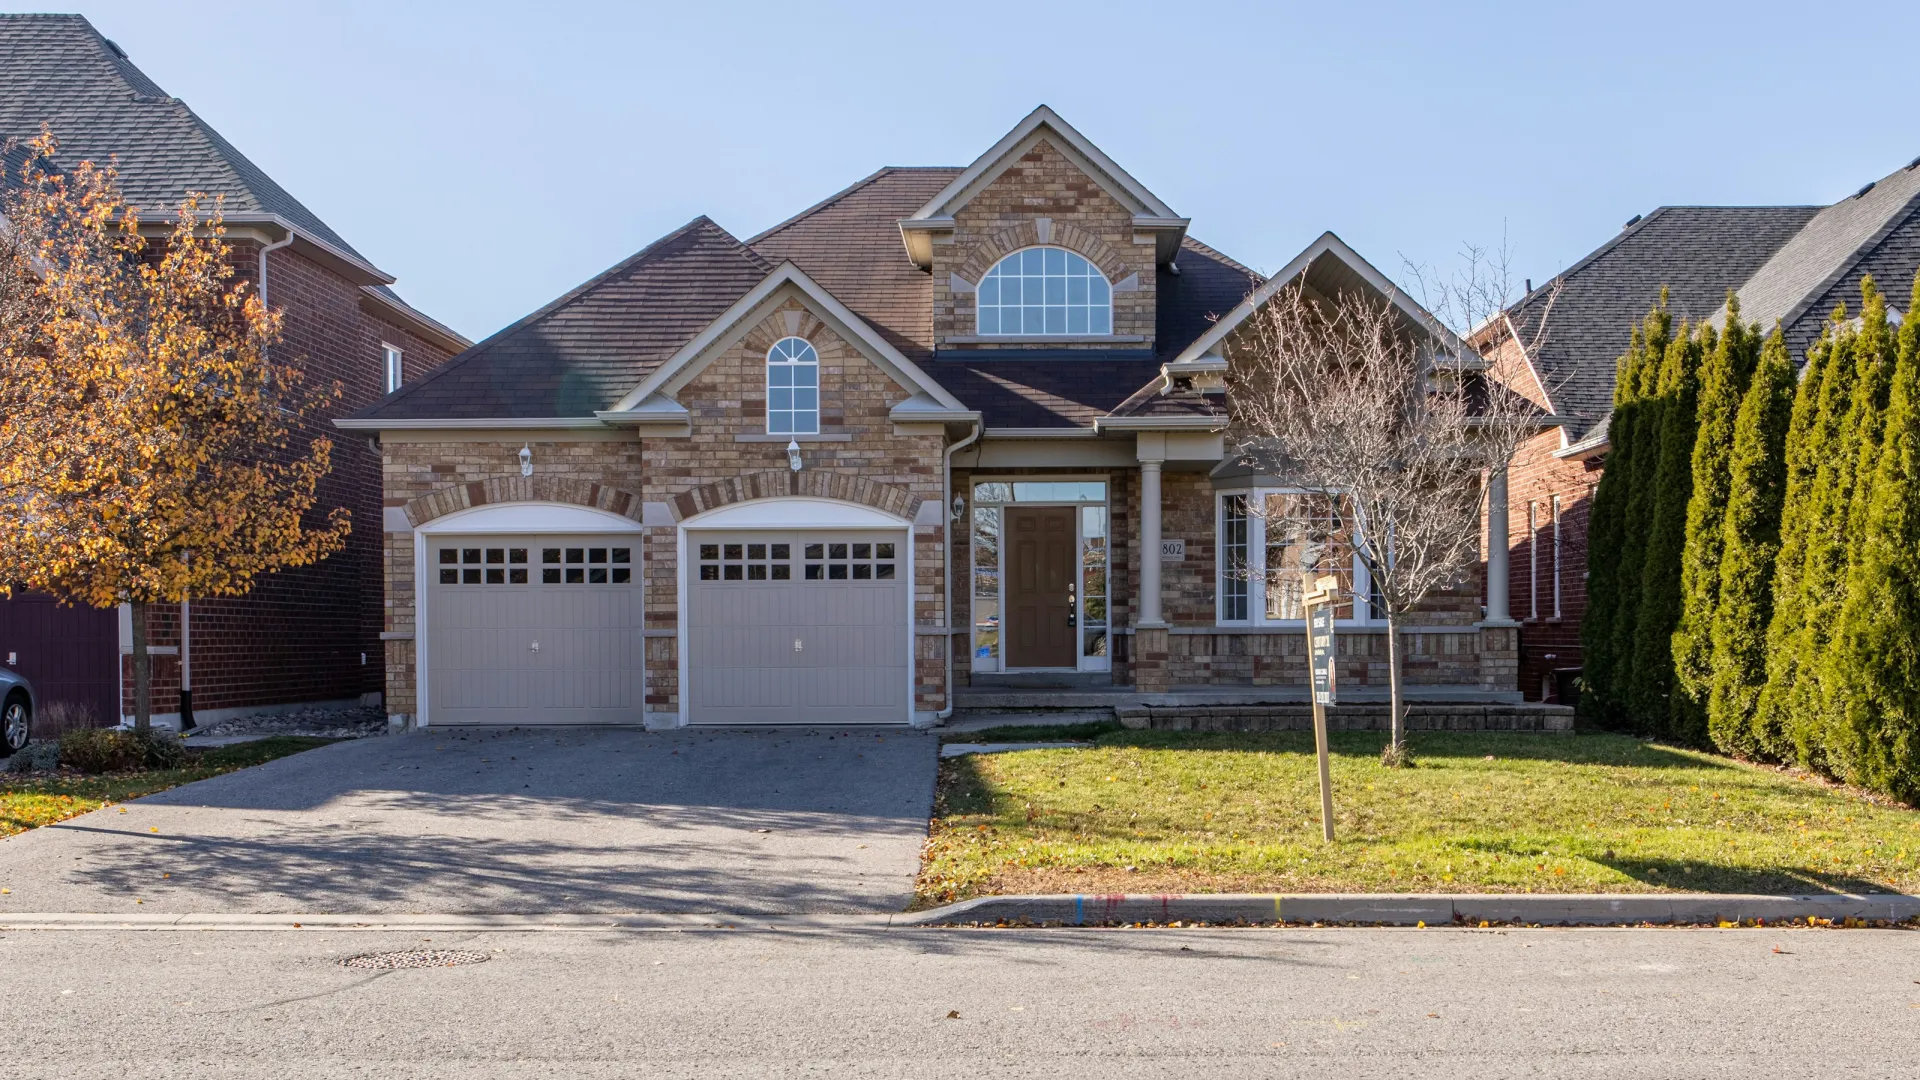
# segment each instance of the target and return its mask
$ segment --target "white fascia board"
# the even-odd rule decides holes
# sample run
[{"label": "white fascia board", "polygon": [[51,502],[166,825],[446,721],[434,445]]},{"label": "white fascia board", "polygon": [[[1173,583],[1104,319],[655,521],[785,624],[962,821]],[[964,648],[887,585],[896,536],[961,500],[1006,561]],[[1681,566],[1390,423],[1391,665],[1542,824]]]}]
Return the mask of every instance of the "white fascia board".
[{"label": "white fascia board", "polygon": [[690,340],[608,411],[624,412],[653,394],[667,390],[676,379],[784,287],[792,286],[832,325],[905,387],[923,393],[952,410],[965,411],[966,407],[836,298],[791,262],[787,260]]},{"label": "white fascia board", "polygon": [[974,422],[981,419],[981,415],[977,410],[953,409],[933,400],[928,394],[916,394],[890,408],[889,418],[895,422],[920,423],[945,422]]},{"label": "white fascia board", "polygon": [[691,413],[686,407],[670,398],[660,394],[653,394],[632,408],[624,410],[604,410],[596,412],[596,419],[610,426],[631,427],[658,425],[685,426],[691,422]]},{"label": "white fascia board", "polygon": [[907,220],[918,221],[941,216],[950,216],[957,203],[965,203],[963,196],[978,184],[998,174],[1002,163],[1023,149],[1028,140],[1044,129],[1066,144],[1062,149],[1080,157],[1092,168],[1093,178],[1124,204],[1130,203],[1137,214],[1166,219],[1179,218],[1175,212],[1047,106],[1040,105]]},{"label": "white fascia board", "polygon": [[472,341],[456,331],[406,304],[378,291],[373,286],[361,286],[363,300],[376,304],[391,317],[408,324],[407,329],[434,342],[455,355],[474,345]]},{"label": "white fascia board", "polygon": [[1418,324],[1435,330],[1446,348],[1455,354],[1474,353],[1454,333],[1421,307],[1336,235],[1328,230],[1179,354],[1174,363],[1187,361],[1216,350],[1228,335],[1284,287],[1302,276],[1317,258],[1331,254]]},{"label": "white fascia board", "polygon": [[1029,440],[1034,439],[1095,438],[1099,433],[1092,427],[1042,428],[988,427],[983,430],[983,439],[1008,439]]},{"label": "white fascia board", "polygon": [[1096,420],[1096,428],[1101,431],[1187,431],[1209,433],[1225,430],[1227,417],[1103,417]]},{"label": "white fascia board", "polygon": [[603,429],[606,425],[596,417],[552,417],[548,418],[436,418],[380,419],[339,418],[332,421],[337,428],[351,431],[420,430],[524,430]]}]

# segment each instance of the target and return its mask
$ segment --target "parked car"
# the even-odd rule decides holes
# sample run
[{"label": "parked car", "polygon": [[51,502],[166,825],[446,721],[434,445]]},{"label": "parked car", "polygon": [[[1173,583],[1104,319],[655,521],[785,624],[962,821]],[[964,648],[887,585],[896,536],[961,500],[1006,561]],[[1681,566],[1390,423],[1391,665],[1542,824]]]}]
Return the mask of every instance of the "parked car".
[{"label": "parked car", "polygon": [[34,704],[32,688],[25,678],[12,670],[0,667],[0,757],[7,757],[24,747],[29,740]]}]

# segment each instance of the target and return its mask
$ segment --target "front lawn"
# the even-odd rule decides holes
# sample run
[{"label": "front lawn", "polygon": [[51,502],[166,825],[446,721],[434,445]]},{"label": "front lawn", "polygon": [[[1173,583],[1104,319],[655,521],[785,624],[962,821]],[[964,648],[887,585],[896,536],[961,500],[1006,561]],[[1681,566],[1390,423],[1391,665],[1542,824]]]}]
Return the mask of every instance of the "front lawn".
[{"label": "front lawn", "polygon": [[1920,812],[1797,776],[1615,735],[1416,734],[1410,740],[1419,767],[1393,771],[1378,764],[1385,736],[1371,731],[1333,734],[1336,843],[1321,842],[1311,733],[1216,734],[1126,731],[1098,735],[1094,746],[967,756],[943,760],[930,839],[916,893],[920,906],[1003,893],[1356,892],[1608,892],[1693,891],[1764,893],[1911,891],[1920,887]]},{"label": "front lawn", "polygon": [[17,776],[0,772],[0,837],[60,821],[106,806],[261,763],[331,743],[331,739],[283,736],[203,750],[191,750],[187,765],[176,769],[135,771],[93,776],[71,774]]}]

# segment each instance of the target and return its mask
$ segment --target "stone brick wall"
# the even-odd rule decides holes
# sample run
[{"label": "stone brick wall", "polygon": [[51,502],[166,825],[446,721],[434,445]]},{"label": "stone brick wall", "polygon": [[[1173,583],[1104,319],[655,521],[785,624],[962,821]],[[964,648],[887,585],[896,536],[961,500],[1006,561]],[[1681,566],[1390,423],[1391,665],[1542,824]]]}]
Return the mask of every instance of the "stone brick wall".
[{"label": "stone brick wall", "polygon": [[[283,339],[274,352],[299,364],[310,388],[340,387],[341,398],[310,420],[304,437],[323,435],[333,440],[333,471],[321,484],[313,519],[319,521],[333,506],[350,509],[354,529],[344,550],[316,565],[262,576],[246,597],[197,599],[191,604],[193,685],[196,711],[356,698],[382,689],[382,475],[380,455],[365,437],[339,432],[329,421],[370,405],[384,396],[384,342],[402,348],[406,379],[417,379],[449,358],[446,350],[362,309],[360,287],[319,264],[286,249],[268,253],[268,302],[284,312]],[[156,664],[155,714],[179,711],[177,659]],[[179,645],[177,608],[155,609],[149,631],[154,644]],[[234,260],[242,278],[257,276],[258,246],[243,241],[235,245]],[[123,712],[131,714],[131,658],[123,657]]]},{"label": "stone brick wall", "polygon": [[955,273],[973,285],[1005,254],[1040,243],[1070,249],[1089,259],[1116,286],[1133,276],[1132,290],[1113,293],[1114,335],[1142,337],[1124,348],[1150,348],[1155,332],[1155,248],[1151,234],[1142,233],[1136,242],[1131,214],[1049,143],[1042,139],[955,213],[955,228],[950,238],[937,234],[932,251],[933,329],[936,348],[948,348],[948,338],[977,336],[974,294],[953,292],[950,275]]},{"label": "stone brick wall", "polygon": [[[1586,605],[1587,525],[1593,491],[1602,474],[1601,460],[1556,459],[1551,453],[1562,445],[1558,429],[1540,434],[1524,445],[1509,473],[1509,603],[1511,616],[1522,623],[1517,646],[1519,687],[1529,700],[1553,699],[1555,670],[1580,668],[1581,663],[1580,628]],[[1554,605],[1555,571],[1552,508],[1556,495],[1560,502],[1557,612]],[[1534,526],[1529,529],[1529,507],[1534,510]]]}]

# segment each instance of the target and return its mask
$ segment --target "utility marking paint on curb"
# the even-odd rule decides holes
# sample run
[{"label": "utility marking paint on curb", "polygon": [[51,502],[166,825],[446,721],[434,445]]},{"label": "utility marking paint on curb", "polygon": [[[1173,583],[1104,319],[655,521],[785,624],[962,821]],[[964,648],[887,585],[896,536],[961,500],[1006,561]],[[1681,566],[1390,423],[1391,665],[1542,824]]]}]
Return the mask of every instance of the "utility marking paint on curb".
[{"label": "utility marking paint on curb", "polygon": [[1076,894],[1074,898],[1075,902],[1075,925],[1084,925],[1084,895]]}]

